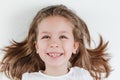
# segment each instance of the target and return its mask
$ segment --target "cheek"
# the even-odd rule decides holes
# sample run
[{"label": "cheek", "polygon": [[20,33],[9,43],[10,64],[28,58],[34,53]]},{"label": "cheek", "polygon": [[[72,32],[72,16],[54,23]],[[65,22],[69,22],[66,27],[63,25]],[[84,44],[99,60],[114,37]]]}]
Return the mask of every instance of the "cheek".
[{"label": "cheek", "polygon": [[39,42],[37,51],[39,55],[39,56],[44,62],[45,58],[46,48],[47,45],[40,42]]},{"label": "cheek", "polygon": [[71,42],[67,42],[63,43],[63,46],[66,53],[72,54],[72,52],[74,48],[74,43],[70,41]]},{"label": "cheek", "polygon": [[47,47],[48,46],[46,42],[44,42],[40,41],[42,42],[38,42],[38,51],[39,53],[44,52],[45,52],[45,51]]}]

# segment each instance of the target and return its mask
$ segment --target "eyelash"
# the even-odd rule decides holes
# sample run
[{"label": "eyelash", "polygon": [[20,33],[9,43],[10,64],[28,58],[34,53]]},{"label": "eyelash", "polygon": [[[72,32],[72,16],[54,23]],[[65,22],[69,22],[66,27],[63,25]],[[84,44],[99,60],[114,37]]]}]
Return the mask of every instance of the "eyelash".
[{"label": "eyelash", "polygon": [[64,39],[68,39],[65,35],[61,35],[60,38]]},{"label": "eyelash", "polygon": [[41,38],[43,39],[47,39],[51,37],[46,35]]},{"label": "eyelash", "polygon": [[[47,35],[46,35],[41,38],[42,39],[50,39],[51,37]],[[67,39],[69,38],[64,35],[62,35],[58,38],[63,39]]]}]

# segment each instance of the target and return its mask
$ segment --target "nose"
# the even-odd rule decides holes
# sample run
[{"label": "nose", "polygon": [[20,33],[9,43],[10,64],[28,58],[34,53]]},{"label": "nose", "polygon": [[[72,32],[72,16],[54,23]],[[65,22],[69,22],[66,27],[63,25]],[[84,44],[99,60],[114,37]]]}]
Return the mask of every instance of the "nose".
[{"label": "nose", "polygon": [[58,48],[59,46],[59,41],[55,39],[53,40],[51,40],[49,45],[51,49],[52,48]]},{"label": "nose", "polygon": [[50,48],[58,48],[59,47],[57,43],[51,43],[50,46]]}]

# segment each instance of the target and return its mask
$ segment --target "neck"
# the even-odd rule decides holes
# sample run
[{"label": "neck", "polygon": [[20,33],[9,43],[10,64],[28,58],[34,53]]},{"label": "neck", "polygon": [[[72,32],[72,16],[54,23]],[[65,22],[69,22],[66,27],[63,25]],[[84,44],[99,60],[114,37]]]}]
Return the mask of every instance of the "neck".
[{"label": "neck", "polygon": [[53,67],[48,66],[50,67],[46,67],[45,71],[42,73],[53,76],[58,76],[63,75],[67,73],[68,73],[68,67],[66,66],[61,66],[57,67],[59,66],[55,67],[51,66]]}]

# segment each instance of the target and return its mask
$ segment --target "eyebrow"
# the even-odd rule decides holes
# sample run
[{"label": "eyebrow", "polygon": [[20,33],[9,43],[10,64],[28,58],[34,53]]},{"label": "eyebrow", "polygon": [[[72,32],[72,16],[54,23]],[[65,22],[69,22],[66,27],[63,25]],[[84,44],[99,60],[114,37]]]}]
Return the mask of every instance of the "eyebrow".
[{"label": "eyebrow", "polygon": [[51,32],[44,31],[42,32],[40,33],[42,34],[49,34]]},{"label": "eyebrow", "polygon": [[[50,34],[52,32],[44,31],[42,32],[40,33],[42,34]],[[58,32],[61,34],[62,33],[67,33],[67,34],[71,32],[63,31]]]},{"label": "eyebrow", "polygon": [[59,32],[62,33],[69,33],[71,32],[64,31]]}]

